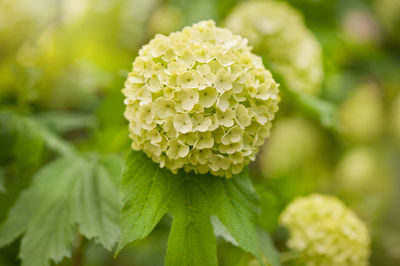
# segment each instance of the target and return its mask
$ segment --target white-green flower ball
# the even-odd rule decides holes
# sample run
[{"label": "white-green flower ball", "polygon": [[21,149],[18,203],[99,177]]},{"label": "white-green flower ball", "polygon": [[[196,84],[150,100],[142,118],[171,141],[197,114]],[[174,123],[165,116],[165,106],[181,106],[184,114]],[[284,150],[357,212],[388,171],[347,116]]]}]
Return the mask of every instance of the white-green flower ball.
[{"label": "white-green flower ball", "polygon": [[269,71],[264,68],[261,58],[252,54],[246,40],[226,29],[216,27],[214,21],[204,21],[185,28],[179,32],[172,33],[168,36],[158,35],[140,50],[123,89],[126,107],[125,116],[129,122],[130,136],[133,141],[131,146],[135,150],[142,150],[154,161],[174,172],[182,168],[187,172],[191,171],[202,174],[209,172],[215,175],[229,177],[240,172],[249,161],[255,159],[255,155],[270,131],[271,123],[278,108],[278,87]]},{"label": "white-green flower ball", "polygon": [[290,233],[290,237],[288,241],[288,246],[293,249],[299,251],[302,262],[307,266],[363,266],[368,265],[370,239],[368,231],[363,222],[349,209],[338,199],[332,196],[316,194],[312,194],[305,197],[300,197],[291,202],[281,214],[280,222],[289,228]]},{"label": "white-green flower ball", "polygon": [[323,76],[322,57],[321,46],[313,35],[306,27],[301,14],[286,3],[271,1],[250,1],[239,4],[225,20],[225,26],[233,32],[249,39],[249,44],[254,47],[254,52],[263,56],[266,66],[275,74],[279,75],[287,87],[291,89],[314,95],[319,93]]}]

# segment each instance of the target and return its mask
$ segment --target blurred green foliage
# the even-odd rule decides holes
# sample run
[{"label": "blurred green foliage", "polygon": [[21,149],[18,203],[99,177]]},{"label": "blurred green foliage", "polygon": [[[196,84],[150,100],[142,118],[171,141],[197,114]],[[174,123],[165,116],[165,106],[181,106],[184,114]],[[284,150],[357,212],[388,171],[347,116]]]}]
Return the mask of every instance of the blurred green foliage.
[{"label": "blurred green foliage", "polygon": [[[16,201],[21,191],[30,185],[32,176],[42,167],[59,156],[79,151],[123,155],[129,148],[127,125],[123,117],[124,106],[121,88],[139,48],[157,33],[168,33],[203,19],[213,19],[220,25],[240,0],[113,0],[82,0],[78,1],[58,0],[1,0],[0,8],[0,220],[4,221],[8,210]],[[308,103],[283,91],[280,110],[272,128],[272,134],[260,153],[257,161],[251,165],[252,178],[261,200],[261,213],[258,225],[272,234],[275,245],[285,253],[287,232],[278,225],[279,214],[288,202],[299,195],[305,195],[315,191],[338,195],[368,224],[372,237],[371,265],[400,265],[400,143],[400,5],[398,0],[286,0],[302,13],[307,25],[322,45],[325,78],[319,100],[334,105],[334,109],[320,105],[323,110],[328,109],[336,118],[334,127],[326,127],[313,113],[300,106]],[[171,221],[170,217],[164,217],[149,238],[130,245],[113,261],[111,253],[100,246],[86,241],[73,243],[74,259],[64,259],[60,265],[148,265],[162,265]],[[217,240],[219,265],[247,265],[252,260],[250,255],[227,243]],[[14,243],[0,251],[0,265],[8,266],[21,264],[17,258],[19,243]],[[284,265],[294,265],[289,254],[283,253]]]}]

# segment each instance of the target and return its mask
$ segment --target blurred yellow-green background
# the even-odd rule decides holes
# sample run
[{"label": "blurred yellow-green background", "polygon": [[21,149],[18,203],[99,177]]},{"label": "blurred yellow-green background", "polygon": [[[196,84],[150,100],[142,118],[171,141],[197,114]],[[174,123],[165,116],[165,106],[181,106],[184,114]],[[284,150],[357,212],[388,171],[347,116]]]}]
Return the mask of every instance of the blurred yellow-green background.
[{"label": "blurred yellow-green background", "polygon": [[[253,181],[261,199],[262,211],[258,223],[271,234],[276,245],[283,250],[286,234],[278,225],[279,214],[289,201],[298,196],[318,192],[336,195],[357,213],[367,225],[372,237],[371,265],[400,266],[400,0],[287,0],[304,19],[304,23],[321,45],[324,77],[315,96],[333,104],[334,126],[324,124],[320,119],[287,93],[282,92],[280,110],[273,124],[271,136],[262,148],[256,161],[250,167]],[[0,112],[11,112],[19,117],[39,124],[82,151],[97,151],[103,153],[121,153],[130,148],[127,125],[123,117],[124,106],[121,92],[126,76],[139,49],[158,33],[167,34],[204,19],[214,19],[220,27],[227,24],[227,18],[243,1],[229,0],[0,0]],[[12,156],[7,151],[15,136],[8,136],[6,128],[11,121],[2,120],[0,124],[0,218],[2,222],[21,190],[28,186],[32,175],[56,155],[46,149],[29,126],[20,130],[23,134],[17,137],[31,141],[29,146],[15,147]],[[80,264],[85,265],[162,265],[170,223],[169,219],[164,219],[149,238],[131,245],[114,261],[111,253],[88,241]],[[221,265],[246,265],[251,257],[228,243],[218,241],[218,254]],[[0,251],[0,266],[19,265],[17,242]],[[65,258],[60,265],[71,265],[71,260]],[[268,69],[268,55],[261,53]]]}]

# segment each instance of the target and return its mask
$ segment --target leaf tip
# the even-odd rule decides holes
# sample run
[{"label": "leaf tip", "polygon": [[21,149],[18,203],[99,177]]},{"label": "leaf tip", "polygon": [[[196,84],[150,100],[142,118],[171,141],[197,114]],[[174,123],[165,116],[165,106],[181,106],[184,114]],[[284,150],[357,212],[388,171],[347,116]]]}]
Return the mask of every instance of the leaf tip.
[{"label": "leaf tip", "polygon": [[126,245],[127,244],[126,241],[125,241],[121,239],[118,243],[115,251],[113,257],[114,259],[118,256],[120,252]]}]

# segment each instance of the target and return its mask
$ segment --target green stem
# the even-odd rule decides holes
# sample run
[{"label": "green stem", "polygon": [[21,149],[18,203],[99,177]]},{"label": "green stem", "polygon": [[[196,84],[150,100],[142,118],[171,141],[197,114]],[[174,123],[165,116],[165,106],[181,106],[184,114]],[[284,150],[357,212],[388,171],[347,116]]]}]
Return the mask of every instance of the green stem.
[{"label": "green stem", "polygon": [[81,266],[83,262],[84,254],[84,250],[86,245],[86,241],[85,240],[82,236],[78,236],[78,242],[77,246],[74,251],[72,257],[72,266]]}]

